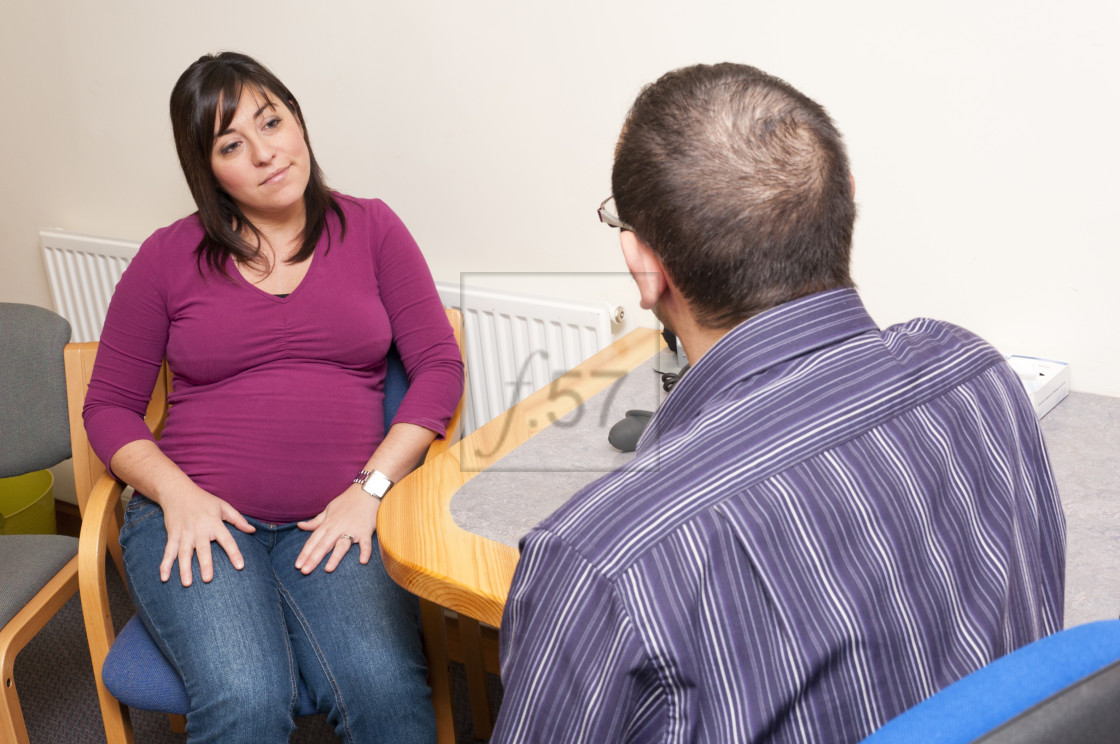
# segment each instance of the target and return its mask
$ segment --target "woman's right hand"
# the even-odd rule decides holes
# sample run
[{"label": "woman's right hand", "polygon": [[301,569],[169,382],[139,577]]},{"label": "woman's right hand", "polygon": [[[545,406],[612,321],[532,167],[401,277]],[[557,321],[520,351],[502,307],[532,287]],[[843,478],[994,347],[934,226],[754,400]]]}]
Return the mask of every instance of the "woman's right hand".
[{"label": "woman's right hand", "polygon": [[161,580],[165,582],[170,580],[174,562],[178,560],[180,581],[184,587],[190,587],[193,581],[192,558],[197,554],[202,582],[209,583],[214,577],[211,542],[216,542],[225,552],[234,568],[241,570],[244,566],[244,559],[226,523],[246,533],[255,532],[255,528],[234,508],[223,500],[195,486],[194,493],[166,495],[160,500],[168,539],[163,557],[159,567]]},{"label": "woman's right hand", "polygon": [[244,560],[226,523],[246,533],[255,532],[255,528],[230,504],[196,485],[183,471],[161,452],[153,440],[136,440],[121,447],[112,457],[111,468],[115,475],[162,507],[168,540],[159,569],[162,582],[170,580],[173,565],[178,559],[180,580],[184,587],[190,587],[193,580],[192,559],[197,553],[202,581],[208,584],[213,578],[213,563],[211,542],[217,542],[226,553],[232,565],[239,570],[244,567]]}]

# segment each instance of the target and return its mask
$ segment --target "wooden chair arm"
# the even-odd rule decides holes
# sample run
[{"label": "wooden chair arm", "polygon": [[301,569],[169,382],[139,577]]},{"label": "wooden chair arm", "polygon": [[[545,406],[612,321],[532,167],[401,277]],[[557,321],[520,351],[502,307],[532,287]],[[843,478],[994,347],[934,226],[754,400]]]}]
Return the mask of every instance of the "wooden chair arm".
[{"label": "wooden chair arm", "polygon": [[442,454],[448,450],[450,446],[451,431],[448,431],[447,437],[443,439],[437,439],[433,441],[426,453],[424,461],[429,461]]},{"label": "wooden chair arm", "polygon": [[120,528],[120,500],[126,485],[104,472],[95,483],[88,498],[79,537],[78,573],[80,593],[86,631],[98,688],[103,689],[101,674],[104,661],[115,639],[115,631],[108,598],[106,560],[110,553],[108,541],[118,539]]}]

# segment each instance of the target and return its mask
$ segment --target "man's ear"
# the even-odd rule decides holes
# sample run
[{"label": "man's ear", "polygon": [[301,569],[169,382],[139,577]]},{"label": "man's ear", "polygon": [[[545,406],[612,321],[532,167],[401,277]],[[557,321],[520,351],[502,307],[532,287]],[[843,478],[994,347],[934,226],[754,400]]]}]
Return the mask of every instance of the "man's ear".
[{"label": "man's ear", "polygon": [[631,231],[623,230],[620,234],[620,241],[625,262],[639,289],[641,307],[647,310],[656,308],[667,287],[667,283],[662,263],[653,251]]}]

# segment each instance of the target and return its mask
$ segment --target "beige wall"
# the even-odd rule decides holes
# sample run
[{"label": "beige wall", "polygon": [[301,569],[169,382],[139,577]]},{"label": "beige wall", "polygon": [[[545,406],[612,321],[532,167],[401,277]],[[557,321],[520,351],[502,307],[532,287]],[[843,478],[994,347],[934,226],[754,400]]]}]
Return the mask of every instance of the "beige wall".
[{"label": "beige wall", "polygon": [[461,272],[532,272],[515,286],[548,294],[588,294],[627,307],[630,323],[648,323],[624,277],[585,290],[573,271],[621,272],[615,235],[597,223],[592,211],[608,192],[612,147],[627,106],[641,85],[673,67],[698,61],[743,60],[782,76],[829,107],[849,141],[861,211],[856,236],[856,276],[872,313],[883,325],[923,314],[970,326],[1005,351],[1068,360],[1078,390],[1120,395],[1120,353],[1113,342],[1120,309],[1114,285],[1120,269],[1115,223],[1120,155],[1112,129],[1120,113],[1114,76],[1120,68],[1118,4],[1110,0],[905,3],[817,0],[789,3],[658,0],[547,3],[330,0],[315,4],[282,1],[5,0],[0,43],[3,136],[0,140],[0,300],[51,305],[38,244],[40,226],[137,240],[193,209],[172,151],[166,109],[169,90],[182,69],[205,50],[238,49],[260,57],[300,96],[320,160],[333,186],[357,195],[382,197],[401,214],[424,248],[437,279],[456,282]]}]

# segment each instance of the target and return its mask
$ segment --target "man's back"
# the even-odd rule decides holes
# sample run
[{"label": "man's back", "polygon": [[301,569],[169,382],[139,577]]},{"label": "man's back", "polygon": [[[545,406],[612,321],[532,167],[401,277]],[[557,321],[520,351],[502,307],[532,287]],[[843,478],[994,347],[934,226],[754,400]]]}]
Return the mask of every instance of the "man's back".
[{"label": "man's back", "polygon": [[503,676],[507,688],[496,741],[605,742],[855,741],[926,696],[993,658],[1061,627],[1064,566],[1064,523],[1036,420],[1016,377],[990,346],[957,327],[921,320],[880,333],[851,289],[808,296],[756,317],[727,334],[681,381],[657,415],[633,465],[586,488],[527,537],[503,624]]}]

